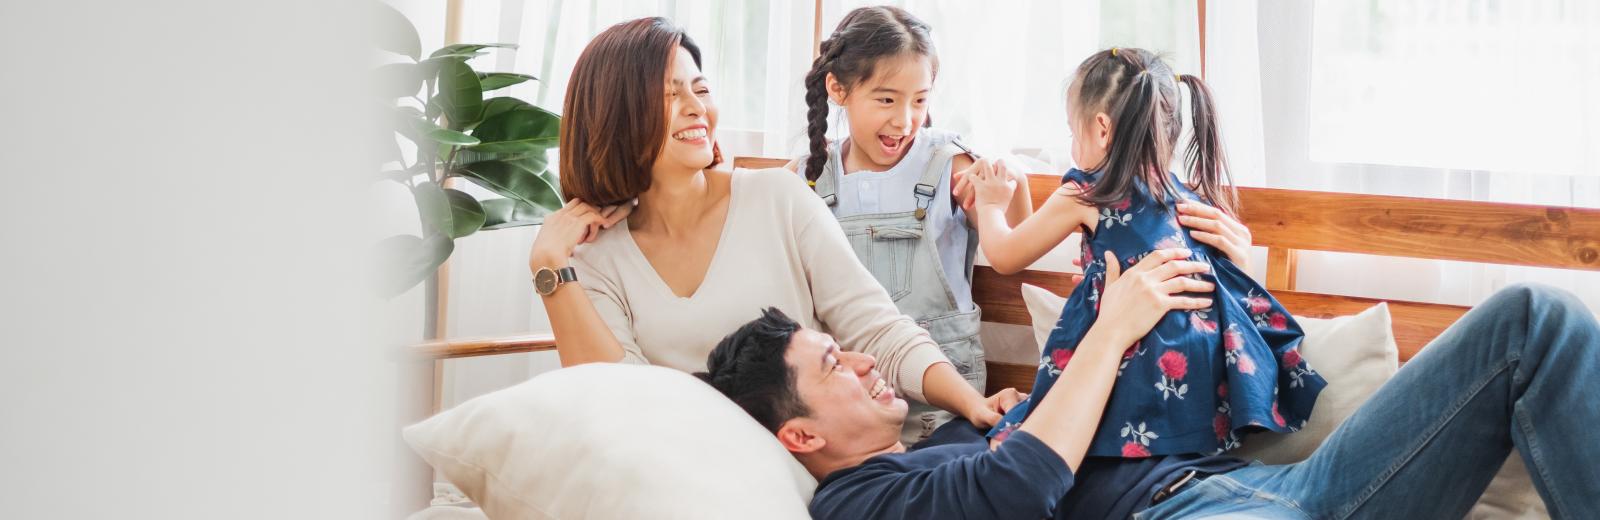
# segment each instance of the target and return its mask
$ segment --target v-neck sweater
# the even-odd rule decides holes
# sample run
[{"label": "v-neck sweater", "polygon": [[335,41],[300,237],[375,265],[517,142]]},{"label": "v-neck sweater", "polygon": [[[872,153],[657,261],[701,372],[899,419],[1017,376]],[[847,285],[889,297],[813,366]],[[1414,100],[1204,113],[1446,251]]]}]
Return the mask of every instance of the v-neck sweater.
[{"label": "v-neck sweater", "polygon": [[673,293],[635,243],[625,220],[576,251],[572,261],[583,289],[625,352],[623,362],[656,364],[686,371],[704,371],[707,355],[724,336],[757,317],[764,307],[775,307],[805,327],[832,334],[842,349],[872,354],[887,382],[900,394],[923,402],[922,377],[931,365],[948,361],[924,329],[898,311],[889,296],[857,259],[834,216],[797,175],[782,168],[762,170],[736,170],[732,175],[726,222],[703,281],[691,297],[680,297]]}]

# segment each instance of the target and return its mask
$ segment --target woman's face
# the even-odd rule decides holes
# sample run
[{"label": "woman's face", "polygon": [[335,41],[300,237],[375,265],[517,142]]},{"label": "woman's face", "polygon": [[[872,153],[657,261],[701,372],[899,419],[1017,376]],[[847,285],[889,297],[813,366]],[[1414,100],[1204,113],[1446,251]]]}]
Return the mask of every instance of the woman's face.
[{"label": "woman's face", "polygon": [[665,90],[667,114],[666,119],[667,126],[666,137],[656,161],[656,166],[682,167],[698,171],[713,163],[716,120],[717,112],[711,98],[709,85],[687,49],[678,46],[669,63]]}]

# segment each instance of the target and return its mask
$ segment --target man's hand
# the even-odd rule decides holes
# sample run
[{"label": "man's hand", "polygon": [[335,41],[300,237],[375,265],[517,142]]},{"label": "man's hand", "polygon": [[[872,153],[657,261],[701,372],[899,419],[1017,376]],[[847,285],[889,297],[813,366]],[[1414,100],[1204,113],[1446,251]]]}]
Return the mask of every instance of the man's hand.
[{"label": "man's hand", "polygon": [[1124,273],[1118,260],[1112,252],[1106,252],[1106,280],[1101,297],[1101,305],[1096,326],[1104,324],[1112,328],[1107,330],[1122,344],[1116,348],[1126,347],[1146,335],[1163,315],[1170,310],[1187,310],[1206,309],[1212,306],[1212,298],[1183,296],[1182,293],[1208,293],[1214,290],[1214,284],[1192,278],[1187,275],[1208,272],[1211,267],[1206,263],[1183,260],[1192,254],[1188,249],[1164,249],[1151,252]]}]

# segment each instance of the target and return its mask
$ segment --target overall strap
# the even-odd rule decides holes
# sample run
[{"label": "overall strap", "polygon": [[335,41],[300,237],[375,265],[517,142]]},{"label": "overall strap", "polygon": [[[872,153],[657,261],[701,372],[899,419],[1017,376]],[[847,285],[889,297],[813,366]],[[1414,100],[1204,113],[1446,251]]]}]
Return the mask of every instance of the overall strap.
[{"label": "overall strap", "polygon": [[966,153],[964,147],[953,140],[935,148],[925,170],[914,187],[914,195],[916,199],[915,217],[919,220],[925,219],[928,211],[934,200],[940,180],[949,173],[949,162],[955,155]]}]

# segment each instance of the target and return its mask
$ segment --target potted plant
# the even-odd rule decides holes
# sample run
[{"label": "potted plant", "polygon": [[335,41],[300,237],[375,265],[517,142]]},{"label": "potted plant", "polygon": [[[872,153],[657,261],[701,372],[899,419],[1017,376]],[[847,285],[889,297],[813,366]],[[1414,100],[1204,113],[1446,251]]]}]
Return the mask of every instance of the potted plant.
[{"label": "potted plant", "polygon": [[[549,170],[548,151],[558,145],[559,115],[512,97],[486,97],[485,93],[538,78],[511,72],[476,72],[467,61],[494,47],[516,48],[510,44],[450,44],[422,57],[417,29],[400,13],[387,5],[378,4],[379,49],[406,58],[377,68],[376,74],[384,115],[391,122],[380,141],[382,155],[379,182],[400,182],[410,190],[422,221],[421,235],[397,235],[380,241],[379,258],[397,267],[381,282],[381,292],[387,297],[401,294],[433,275],[454,250],[454,240],[484,230],[538,224],[543,216],[563,205],[555,174]],[[461,178],[503,197],[481,201],[463,191],[446,187],[446,179]],[[416,145],[414,157],[404,157],[398,138]]]}]

